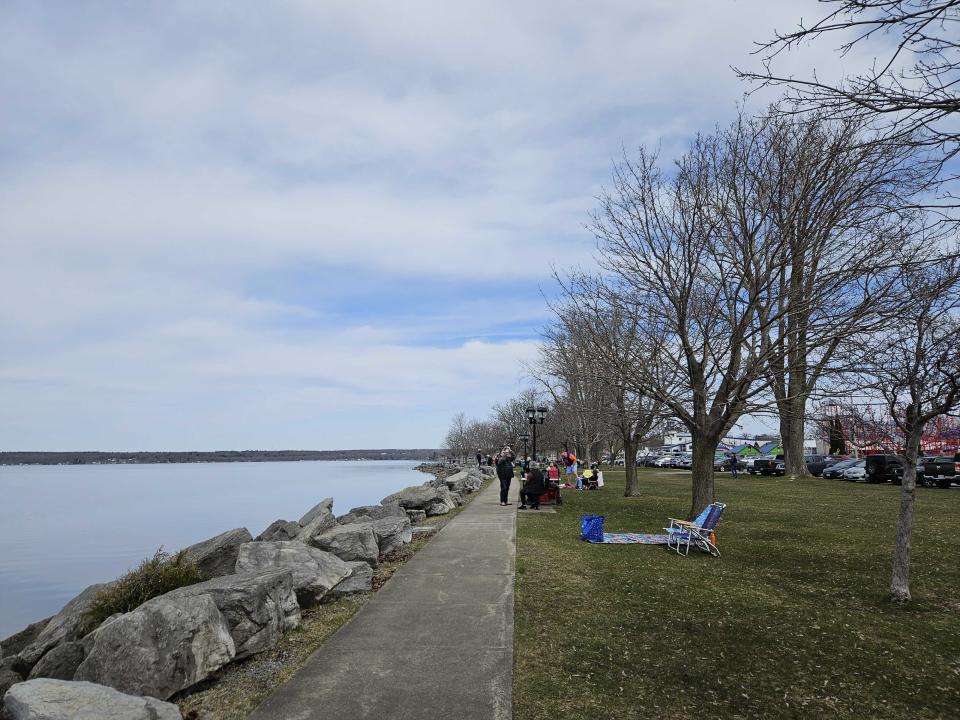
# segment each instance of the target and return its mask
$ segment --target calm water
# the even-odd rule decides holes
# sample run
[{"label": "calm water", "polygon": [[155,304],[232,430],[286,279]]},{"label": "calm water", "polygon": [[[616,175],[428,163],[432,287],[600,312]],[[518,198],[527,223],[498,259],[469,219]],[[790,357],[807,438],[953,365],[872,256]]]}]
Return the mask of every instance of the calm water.
[{"label": "calm water", "polygon": [[247,527],[255,537],[277,518],[296,520],[324,497],[334,497],[334,513],[341,514],[356,506],[373,503],[403,487],[423,482],[427,477],[411,469],[418,463],[403,461],[324,461],[306,462],[64,466],[0,466],[0,639],[32,622],[55,613],[85,586],[117,577],[162,546],[170,552],[236,527]]}]

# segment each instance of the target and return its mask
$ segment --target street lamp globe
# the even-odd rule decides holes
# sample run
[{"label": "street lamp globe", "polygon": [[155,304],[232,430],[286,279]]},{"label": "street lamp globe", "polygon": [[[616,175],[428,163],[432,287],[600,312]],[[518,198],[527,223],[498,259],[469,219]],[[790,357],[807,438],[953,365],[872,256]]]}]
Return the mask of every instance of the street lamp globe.
[{"label": "street lamp globe", "polygon": [[525,412],[527,418],[530,423],[534,423],[536,416],[536,409],[533,407],[528,407]]}]

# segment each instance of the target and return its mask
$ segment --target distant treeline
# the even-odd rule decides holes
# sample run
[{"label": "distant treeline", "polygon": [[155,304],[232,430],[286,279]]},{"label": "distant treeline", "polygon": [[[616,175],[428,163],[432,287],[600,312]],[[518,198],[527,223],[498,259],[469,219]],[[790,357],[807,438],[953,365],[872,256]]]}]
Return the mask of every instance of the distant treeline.
[{"label": "distant treeline", "polygon": [[435,460],[443,455],[443,451],[435,449],[369,449],[361,450],[303,451],[292,450],[272,451],[259,450],[229,451],[143,452],[111,452],[91,451],[69,452],[0,452],[0,465],[36,464],[41,465],[67,464],[71,465],[92,464],[229,462],[304,461],[329,460],[403,460],[420,461]]}]

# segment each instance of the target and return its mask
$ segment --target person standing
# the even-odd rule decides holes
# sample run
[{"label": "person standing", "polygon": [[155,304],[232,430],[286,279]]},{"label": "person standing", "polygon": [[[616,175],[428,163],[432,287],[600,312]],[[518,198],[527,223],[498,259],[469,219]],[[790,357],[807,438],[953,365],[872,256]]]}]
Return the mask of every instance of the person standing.
[{"label": "person standing", "polygon": [[732,454],[730,461],[730,472],[732,478],[738,478],[738,466],[739,464],[737,454]]},{"label": "person standing", "polygon": [[514,475],[514,462],[515,458],[514,454],[509,446],[505,446],[498,455],[496,466],[497,473],[500,484],[500,506],[507,506],[513,504],[508,502],[508,498],[511,482]]},{"label": "person standing", "polygon": [[476,454],[476,460],[478,469],[480,468],[482,464],[483,458],[480,448],[478,448]]}]

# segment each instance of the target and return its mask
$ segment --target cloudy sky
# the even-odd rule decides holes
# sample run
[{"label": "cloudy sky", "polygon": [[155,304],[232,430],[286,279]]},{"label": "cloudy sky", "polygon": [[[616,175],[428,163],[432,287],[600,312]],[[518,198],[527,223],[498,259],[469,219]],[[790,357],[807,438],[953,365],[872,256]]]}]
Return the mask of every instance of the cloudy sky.
[{"label": "cloudy sky", "polygon": [[[592,243],[583,225],[620,149],[658,142],[669,156],[694,133],[730,119],[745,88],[728,66],[751,66],[751,43],[819,12],[815,0],[625,0],[621,2],[271,2],[13,2],[0,8],[0,450],[437,447],[455,411],[479,415],[520,387],[522,361],[533,356],[538,328],[548,320],[541,293],[551,293],[550,268],[590,264]],[[828,42],[789,63],[839,67]]]}]

